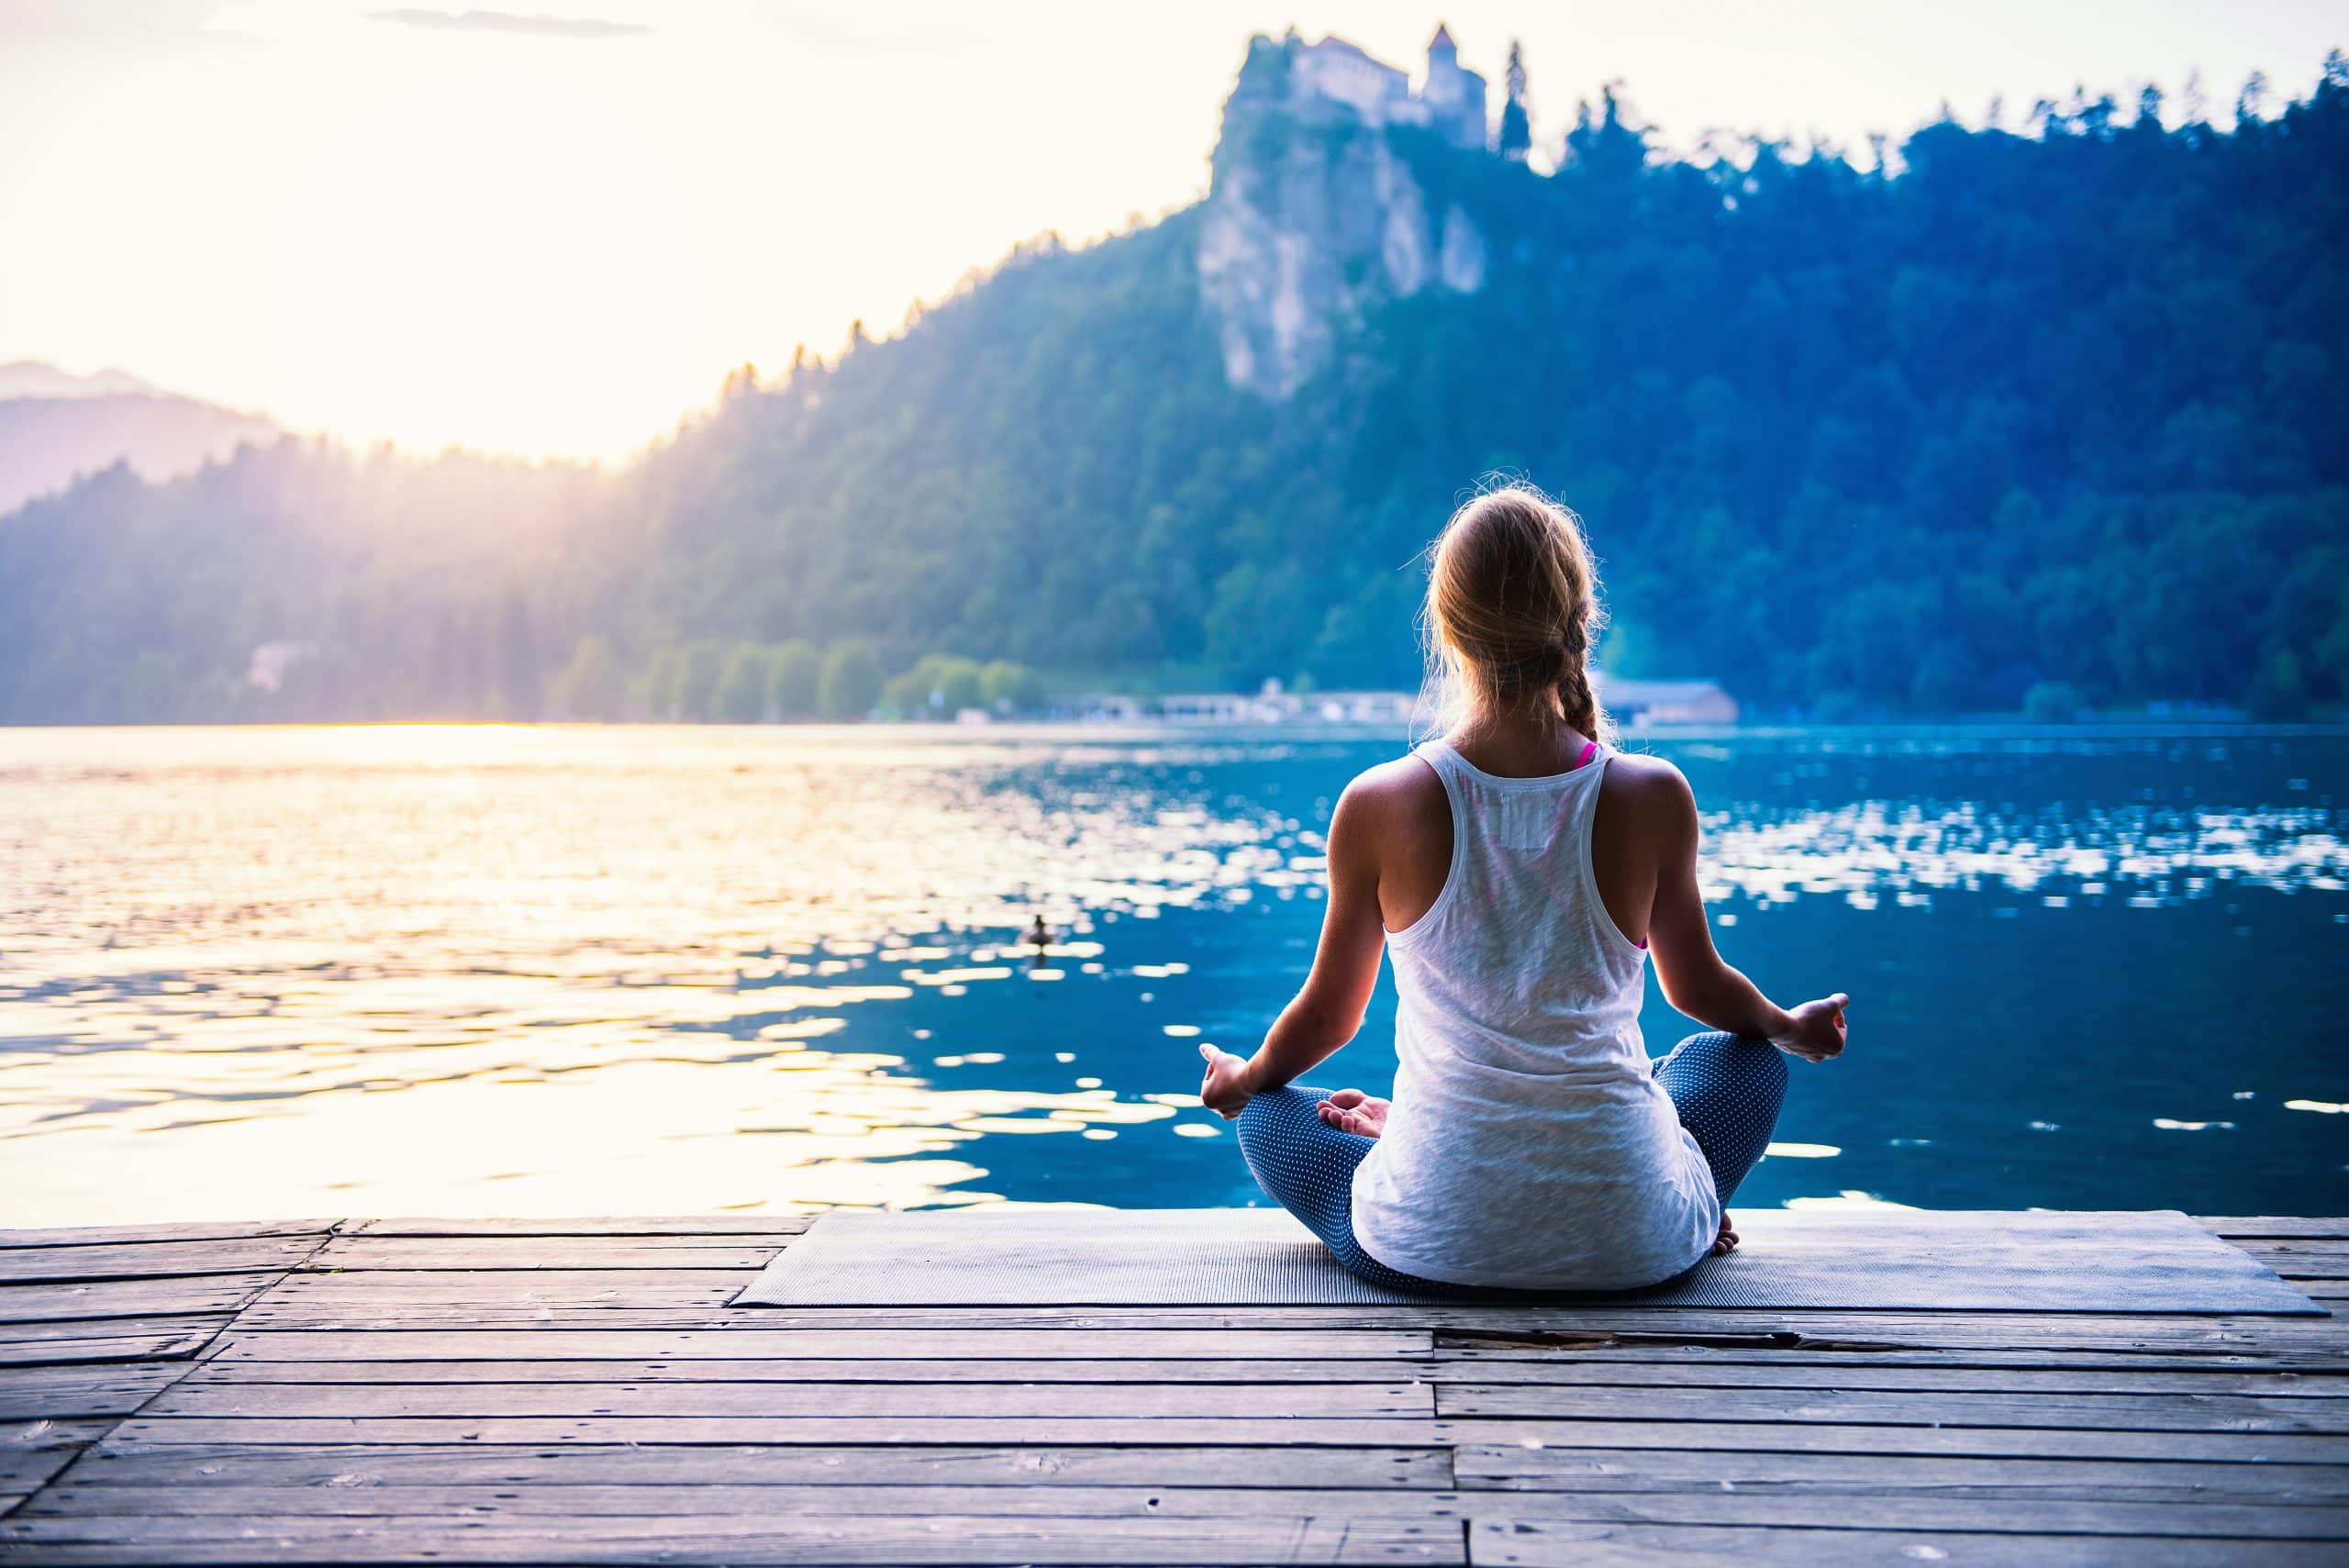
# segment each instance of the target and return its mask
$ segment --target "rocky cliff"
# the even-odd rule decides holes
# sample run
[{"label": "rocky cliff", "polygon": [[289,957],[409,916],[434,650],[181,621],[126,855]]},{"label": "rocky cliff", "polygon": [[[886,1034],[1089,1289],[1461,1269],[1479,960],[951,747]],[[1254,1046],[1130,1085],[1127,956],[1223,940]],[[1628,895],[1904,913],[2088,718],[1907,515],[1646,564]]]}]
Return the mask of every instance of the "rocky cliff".
[{"label": "rocky cliff", "polygon": [[1429,158],[1485,156],[1481,146],[1464,150],[1416,111],[1422,100],[1397,92],[1337,95],[1323,90],[1332,49],[1399,83],[1402,76],[1334,39],[1308,47],[1294,37],[1255,39],[1226,110],[1196,255],[1202,301],[1216,322],[1228,381],[1274,399],[1284,399],[1327,364],[1345,328],[1369,306],[1433,289],[1473,294],[1484,285],[1486,269],[1486,239],[1464,207],[1431,191],[1419,172]]}]

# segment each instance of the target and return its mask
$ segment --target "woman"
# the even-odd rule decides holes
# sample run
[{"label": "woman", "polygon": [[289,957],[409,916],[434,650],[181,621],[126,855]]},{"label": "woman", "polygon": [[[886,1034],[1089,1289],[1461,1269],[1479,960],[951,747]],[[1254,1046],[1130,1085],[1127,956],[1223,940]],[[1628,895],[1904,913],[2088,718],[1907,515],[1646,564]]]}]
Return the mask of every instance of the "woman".
[{"label": "woman", "polygon": [[[1847,997],[1841,993],[1782,1010],[1715,952],[1698,881],[1698,815],[1687,780],[1663,760],[1618,752],[1590,685],[1587,655],[1601,622],[1593,562],[1576,518],[1526,485],[1484,493],[1455,514],[1435,545],[1425,618],[1453,717],[1447,735],[1356,778],[1340,799],[1328,834],[1329,903],[1310,976],[1251,1059],[1205,1047],[1204,1103],[1239,1123],[1240,1146],[1259,1184],[1316,1232],[1343,1266],[1374,1283],[1402,1289],[1607,1290],[1658,1284],[1738,1242],[1724,1206],[1768,1144],[1786,1084],[1785,1054],[1823,1062],[1843,1050]],[[1393,956],[1398,1001],[1395,1099],[1293,1086],[1359,1029],[1386,948]],[[1651,951],[1667,1000],[1718,1032],[1695,1035],[1652,1064],[1637,1025]]]}]

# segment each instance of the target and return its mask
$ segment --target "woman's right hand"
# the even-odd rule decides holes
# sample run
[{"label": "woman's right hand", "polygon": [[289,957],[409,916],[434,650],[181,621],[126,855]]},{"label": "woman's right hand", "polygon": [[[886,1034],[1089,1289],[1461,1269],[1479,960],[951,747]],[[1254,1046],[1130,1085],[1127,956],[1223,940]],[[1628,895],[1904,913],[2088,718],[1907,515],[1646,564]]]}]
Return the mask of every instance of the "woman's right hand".
[{"label": "woman's right hand", "polygon": [[1779,1049],[1815,1064],[1839,1056],[1844,1049],[1848,1029],[1844,1013],[1850,1000],[1847,995],[1840,993],[1802,1004],[1787,1012],[1793,1030],[1771,1040]]},{"label": "woman's right hand", "polygon": [[1203,1042],[1198,1049],[1206,1066],[1199,1097],[1205,1106],[1228,1120],[1236,1119],[1256,1091],[1248,1060]]},{"label": "woman's right hand", "polygon": [[1351,1087],[1338,1091],[1316,1106],[1323,1123],[1340,1130],[1375,1140],[1383,1135],[1391,1107],[1391,1102]]}]

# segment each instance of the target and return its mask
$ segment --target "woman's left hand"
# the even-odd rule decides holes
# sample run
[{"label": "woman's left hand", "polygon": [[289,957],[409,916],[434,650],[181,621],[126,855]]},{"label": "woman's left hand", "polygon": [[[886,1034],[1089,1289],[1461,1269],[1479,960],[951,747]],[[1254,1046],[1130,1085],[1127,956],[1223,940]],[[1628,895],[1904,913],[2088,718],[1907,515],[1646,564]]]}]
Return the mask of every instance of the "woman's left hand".
[{"label": "woman's left hand", "polygon": [[1203,1042],[1198,1049],[1206,1064],[1200,1094],[1203,1104],[1227,1119],[1236,1119],[1256,1091],[1248,1060]]}]

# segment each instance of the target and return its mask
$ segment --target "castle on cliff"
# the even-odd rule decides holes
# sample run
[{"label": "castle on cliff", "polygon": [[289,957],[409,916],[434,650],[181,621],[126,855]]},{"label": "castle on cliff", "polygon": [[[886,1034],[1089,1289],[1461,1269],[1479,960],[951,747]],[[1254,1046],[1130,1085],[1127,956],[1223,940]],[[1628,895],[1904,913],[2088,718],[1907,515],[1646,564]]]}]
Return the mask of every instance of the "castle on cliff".
[{"label": "castle on cliff", "polygon": [[[1416,92],[1407,73],[1335,36],[1309,44],[1296,33],[1253,39],[1229,100],[1199,228],[1196,262],[1201,302],[1215,323],[1228,383],[1281,401],[1326,367],[1356,323],[1380,304],[1425,293],[1475,294],[1485,285],[1487,245],[1446,165],[1479,161],[1489,150],[1486,79],[1462,67],[1449,29],[1440,25],[1429,48],[1427,72]],[[1297,127],[1330,128],[1342,134],[1291,135]],[[1431,135],[1451,150],[1425,147]]]},{"label": "castle on cliff", "polygon": [[1431,128],[1455,146],[1471,150],[1487,146],[1486,80],[1459,63],[1457,48],[1446,26],[1440,24],[1429,46],[1425,80],[1415,94],[1405,72],[1374,58],[1354,44],[1332,35],[1309,45],[1293,38],[1283,42],[1287,51],[1287,107],[1302,118],[1326,117],[1328,111],[1341,106],[1370,126],[1419,125]]}]

